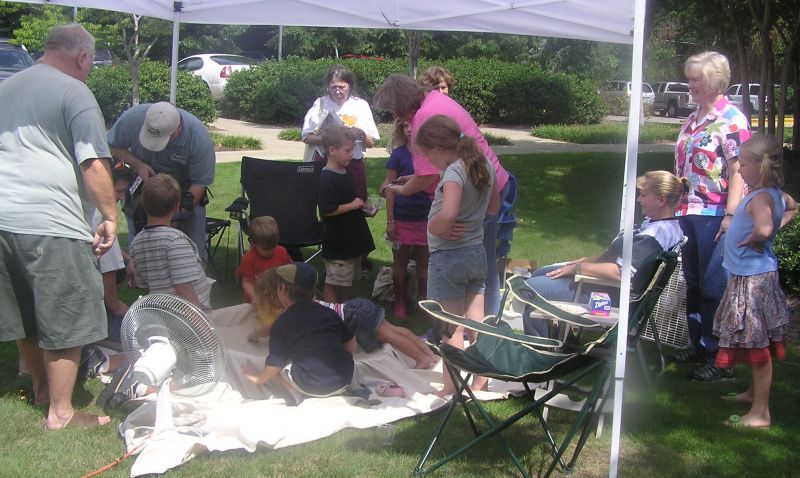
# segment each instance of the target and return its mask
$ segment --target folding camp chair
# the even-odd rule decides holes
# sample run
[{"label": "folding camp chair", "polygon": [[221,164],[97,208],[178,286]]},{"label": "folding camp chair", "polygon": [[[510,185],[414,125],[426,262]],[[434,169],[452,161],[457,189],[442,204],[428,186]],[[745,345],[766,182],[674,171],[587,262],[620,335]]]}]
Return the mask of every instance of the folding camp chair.
[{"label": "folding camp chair", "polygon": [[226,210],[239,224],[238,248],[240,258],[245,252],[244,238],[249,235],[249,224],[251,219],[266,215],[274,217],[279,227],[279,243],[288,249],[298,249],[302,247],[318,246],[318,251],[305,261],[309,261],[320,253],[323,233],[323,225],[317,213],[319,175],[324,164],[289,161],[274,161],[255,158],[246,156],[242,158],[240,180],[242,187],[242,196],[234,201]]},{"label": "folding camp chair", "polygon": [[[553,458],[544,476],[549,476],[557,466],[568,473],[572,470],[589,435],[591,425],[603,409],[610,389],[607,384],[614,368],[617,324],[613,324],[598,338],[590,342],[566,347],[562,341],[550,338],[540,338],[514,333],[506,322],[490,316],[481,324],[447,313],[435,301],[421,301],[420,306],[435,318],[479,332],[474,344],[463,350],[444,344],[434,348],[442,357],[444,365],[456,386],[456,391],[447,408],[443,420],[414,470],[419,476],[430,472],[468,451],[490,437],[497,436],[519,471],[525,476],[530,476],[500,433],[520,419],[531,413],[535,415],[542,427]],[[520,411],[501,421],[496,421],[485,410],[467,385],[472,374],[499,380],[521,382],[533,401],[524,405]],[[636,301],[631,302],[628,334],[630,343],[635,347],[646,320],[675,267],[677,254],[673,252],[660,252],[652,261],[655,268],[649,285]],[[577,382],[590,379],[591,385],[579,405],[579,413],[560,444],[557,444],[544,415],[544,407],[567,391],[574,393]],[[425,468],[426,462],[458,404],[463,409],[475,437],[468,442],[436,463]],[[513,276],[507,282],[509,292],[530,306],[571,326],[598,326],[598,322],[559,309],[539,296],[518,276]],[[474,407],[490,430],[479,432],[469,407]],[[550,388],[543,392],[538,389],[531,390],[528,383],[550,383]],[[564,462],[564,455],[577,435],[578,439],[569,461]],[[470,400],[462,396],[465,391]]]},{"label": "folding camp chair", "polygon": [[[680,257],[680,252],[687,239],[685,235],[680,242],[674,246],[670,250],[678,254],[677,265],[674,269],[668,283],[660,297],[651,316],[647,322],[641,338],[655,343],[660,363],[660,371],[663,372],[666,366],[666,360],[662,345],[665,345],[680,349],[687,348],[689,341],[685,312],[686,308],[685,285]],[[584,285],[598,285],[619,288],[619,283],[605,280],[582,274],[576,274],[574,280],[578,284],[575,294],[575,299],[581,295],[581,290]],[[645,365],[642,349],[638,348],[638,353],[643,366]]]}]

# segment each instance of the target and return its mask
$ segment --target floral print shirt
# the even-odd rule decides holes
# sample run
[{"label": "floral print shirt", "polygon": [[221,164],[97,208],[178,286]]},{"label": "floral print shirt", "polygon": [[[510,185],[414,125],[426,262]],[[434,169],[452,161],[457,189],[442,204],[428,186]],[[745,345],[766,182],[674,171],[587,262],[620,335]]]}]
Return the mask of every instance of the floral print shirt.
[{"label": "floral print shirt", "polygon": [[699,110],[692,113],[687,119],[679,134],[675,151],[675,173],[680,177],[687,177],[691,184],[691,190],[681,200],[676,209],[676,216],[693,215],[718,216],[724,215],[729,185],[728,160],[738,157],[740,145],[749,139],[751,135],[747,118],[723,96],[703,120],[697,118]]}]

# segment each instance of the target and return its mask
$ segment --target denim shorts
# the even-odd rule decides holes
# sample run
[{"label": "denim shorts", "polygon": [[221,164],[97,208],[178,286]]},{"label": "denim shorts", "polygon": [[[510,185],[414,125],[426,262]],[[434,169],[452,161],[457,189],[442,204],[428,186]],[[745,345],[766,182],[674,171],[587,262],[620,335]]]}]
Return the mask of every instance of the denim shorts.
[{"label": "denim shorts", "polygon": [[486,255],[482,244],[448,250],[438,250],[430,253],[428,271],[428,287],[427,294],[429,299],[444,303],[460,302],[465,300],[467,293],[473,293],[484,294],[485,290],[486,267]]},{"label": "denim shorts", "polygon": [[0,311],[0,341],[7,341],[37,336],[39,347],[49,350],[60,350],[88,344],[107,338],[107,327],[101,277],[89,242],[70,238],[17,234],[0,230]]}]

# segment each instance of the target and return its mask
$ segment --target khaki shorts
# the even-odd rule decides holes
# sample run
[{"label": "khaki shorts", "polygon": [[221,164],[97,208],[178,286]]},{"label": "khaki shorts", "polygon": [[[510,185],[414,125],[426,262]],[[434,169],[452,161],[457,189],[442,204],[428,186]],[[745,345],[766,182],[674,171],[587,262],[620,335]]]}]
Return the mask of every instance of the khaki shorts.
[{"label": "khaki shorts", "polygon": [[355,278],[360,272],[361,257],[357,257],[352,259],[345,259],[325,260],[325,269],[326,273],[325,284],[347,287],[351,287]]},{"label": "khaki shorts", "polygon": [[107,325],[101,277],[89,242],[68,238],[19,234],[0,231],[0,337],[0,341],[8,341],[37,336],[41,348],[49,350],[60,350],[89,344],[107,338]]}]

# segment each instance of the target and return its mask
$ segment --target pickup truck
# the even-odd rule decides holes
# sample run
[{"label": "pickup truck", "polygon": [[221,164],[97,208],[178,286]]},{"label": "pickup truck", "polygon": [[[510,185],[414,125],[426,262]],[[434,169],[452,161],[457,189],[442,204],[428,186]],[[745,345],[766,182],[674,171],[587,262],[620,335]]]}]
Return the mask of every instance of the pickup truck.
[{"label": "pickup truck", "polygon": [[660,82],[652,85],[655,92],[655,97],[653,101],[653,113],[662,115],[666,114],[672,117],[676,117],[681,113],[686,114],[697,109],[698,105],[691,100],[687,83],[679,82]]}]

